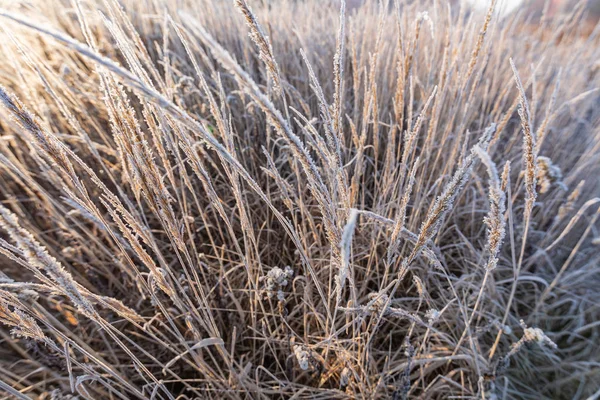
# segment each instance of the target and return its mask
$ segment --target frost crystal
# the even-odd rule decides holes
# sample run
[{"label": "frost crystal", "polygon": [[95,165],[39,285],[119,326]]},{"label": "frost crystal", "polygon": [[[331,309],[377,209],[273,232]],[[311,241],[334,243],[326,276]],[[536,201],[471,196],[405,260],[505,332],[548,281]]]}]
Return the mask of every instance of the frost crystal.
[{"label": "frost crystal", "polygon": [[268,272],[266,276],[260,278],[260,280],[264,282],[264,290],[268,298],[272,298],[275,293],[278,301],[283,301],[285,298],[282,288],[286,287],[289,283],[288,281],[293,275],[293,271],[290,266],[286,266],[284,271],[280,267],[275,267]]},{"label": "frost crystal", "polygon": [[310,361],[310,354],[308,350],[303,346],[299,345],[295,345],[294,348],[294,353],[301,369],[304,370],[308,370]]},{"label": "frost crystal", "polygon": [[438,321],[439,318],[441,313],[440,312],[439,310],[435,309],[430,309],[426,312],[425,316],[427,319],[430,325]]}]

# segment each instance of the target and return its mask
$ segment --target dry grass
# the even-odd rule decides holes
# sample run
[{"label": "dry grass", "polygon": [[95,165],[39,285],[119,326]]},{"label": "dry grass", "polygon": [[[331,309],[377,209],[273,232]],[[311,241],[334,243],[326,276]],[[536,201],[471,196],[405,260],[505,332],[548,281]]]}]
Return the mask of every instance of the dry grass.
[{"label": "dry grass", "polygon": [[370,1],[360,9],[322,1],[42,0],[38,1],[0,1],[0,237],[0,392],[15,398],[65,399],[346,398],[597,399],[600,395],[599,197],[600,151],[600,29],[584,34],[582,7],[527,26],[527,14],[501,20],[491,9],[483,16],[437,0],[424,2]]}]

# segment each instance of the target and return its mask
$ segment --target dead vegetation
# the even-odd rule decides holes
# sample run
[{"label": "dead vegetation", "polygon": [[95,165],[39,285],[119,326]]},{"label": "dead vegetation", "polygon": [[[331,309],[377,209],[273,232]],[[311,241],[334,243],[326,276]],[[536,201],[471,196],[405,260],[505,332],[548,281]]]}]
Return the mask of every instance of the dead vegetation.
[{"label": "dead vegetation", "polygon": [[44,1],[0,1],[0,254],[0,392],[15,398],[67,399],[346,398],[598,399],[600,375],[599,318],[600,115],[599,30],[582,34],[583,6],[527,26],[525,13],[502,19],[491,10],[485,16],[442,2],[370,1],[360,8],[332,7],[318,1],[52,0]]}]

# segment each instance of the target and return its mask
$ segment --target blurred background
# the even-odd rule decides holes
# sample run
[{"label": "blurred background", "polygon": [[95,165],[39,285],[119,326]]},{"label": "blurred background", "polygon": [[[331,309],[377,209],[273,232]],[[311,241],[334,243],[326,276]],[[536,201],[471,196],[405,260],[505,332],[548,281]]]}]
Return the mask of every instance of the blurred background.
[{"label": "blurred background", "polygon": [[[538,24],[544,14],[546,20],[559,19],[561,15],[570,15],[575,9],[579,9],[578,16],[581,12],[581,18],[582,24],[579,28],[579,33],[586,36],[592,33],[597,26],[600,20],[600,0],[498,0],[496,7],[496,14],[503,19],[507,20],[515,17],[519,14],[526,17],[526,21],[533,26]],[[461,3],[474,12],[486,13],[489,8],[491,0],[447,0],[452,6],[454,11],[458,10]],[[376,3],[380,0],[346,0],[348,11],[357,10],[365,3]],[[439,0],[403,0],[402,3],[429,2],[436,2]],[[339,7],[339,0],[329,0],[334,8]],[[390,6],[393,7],[393,0],[390,0]],[[527,29],[527,25],[521,27]],[[444,4],[444,0],[439,3]],[[262,0],[268,2],[270,0]]]},{"label": "blurred background", "polygon": [[[587,23],[594,26],[600,19],[600,0],[498,0],[497,11],[504,16],[508,16],[519,11],[524,11],[537,16],[541,16],[545,8],[546,10],[546,15],[550,17],[578,6],[583,6],[585,9]],[[450,4],[457,4],[462,2],[477,10],[487,10],[491,0],[450,0]],[[357,8],[367,0],[347,0],[347,4],[349,9]]]},{"label": "blurred background", "polygon": [[[522,9],[541,15],[544,9],[547,8],[547,15],[551,16],[562,11],[569,10],[581,4],[585,8],[589,18],[597,22],[600,15],[600,0],[500,0],[497,7],[503,14],[507,15]],[[485,9],[489,6],[490,1],[484,0],[466,0],[467,3],[476,8]],[[461,0],[453,0],[454,4]]]}]

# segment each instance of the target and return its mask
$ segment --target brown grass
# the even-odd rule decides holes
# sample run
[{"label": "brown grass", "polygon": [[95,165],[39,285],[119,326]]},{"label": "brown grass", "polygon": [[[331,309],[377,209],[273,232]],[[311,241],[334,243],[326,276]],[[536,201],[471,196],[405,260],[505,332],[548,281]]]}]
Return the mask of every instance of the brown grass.
[{"label": "brown grass", "polygon": [[502,19],[491,8],[482,15],[439,1],[367,1],[361,8],[318,1],[64,0],[0,1],[0,253],[0,395],[24,399],[203,399],[207,398],[384,399],[597,399],[600,376],[599,206],[600,140],[600,29],[583,33],[584,8],[542,19],[539,26],[526,26],[526,12]]}]

